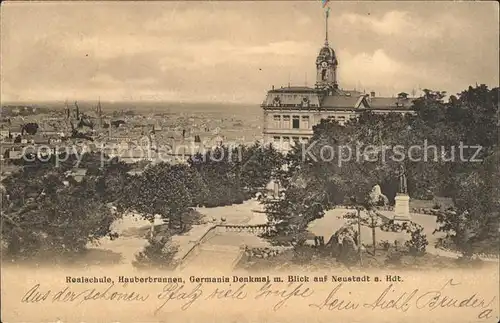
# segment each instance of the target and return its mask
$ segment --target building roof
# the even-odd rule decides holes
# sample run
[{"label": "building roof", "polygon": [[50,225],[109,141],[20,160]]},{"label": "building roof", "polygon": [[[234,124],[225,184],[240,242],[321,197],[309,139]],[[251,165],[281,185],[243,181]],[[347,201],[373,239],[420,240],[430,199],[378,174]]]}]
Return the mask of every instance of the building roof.
[{"label": "building roof", "polygon": [[302,86],[291,86],[287,87],[284,87],[277,89],[270,90],[269,93],[315,93],[316,91],[316,89],[308,87]]},{"label": "building roof", "polygon": [[355,90],[342,90],[344,89],[340,90],[346,95],[350,96],[354,96],[358,97],[364,94],[365,93]]},{"label": "building roof", "polygon": [[409,98],[387,97],[371,97],[369,100],[369,104],[372,109],[381,110],[410,110],[413,104],[413,99]]},{"label": "building roof", "polygon": [[28,135],[24,138],[28,140],[28,142],[32,141],[37,144],[47,144],[49,139],[39,134],[34,134],[36,135]]},{"label": "building roof", "polygon": [[2,129],[2,130],[6,131],[5,130],[12,132],[10,133],[21,133],[22,129],[22,126],[18,125],[11,125]]},{"label": "building roof", "polygon": [[323,61],[326,61],[332,63],[335,65],[339,64],[338,63],[337,58],[335,52],[328,44],[329,43],[325,43],[325,45],[321,48],[317,58],[316,63],[318,64]]},{"label": "building roof", "polygon": [[323,108],[338,109],[354,109],[358,107],[360,102],[361,102],[360,97],[356,96],[346,96],[332,95],[330,96],[325,96],[321,104],[322,109]]},{"label": "building roof", "polygon": [[335,56],[335,52],[334,51],[331,47],[327,46],[325,46],[321,48],[319,55],[334,57]]},{"label": "building roof", "polygon": [[[14,150],[10,150],[9,153],[9,159],[21,159],[23,156],[23,151]],[[35,153],[37,152],[33,151],[27,149],[24,154]]]},{"label": "building roof", "polygon": [[[18,171],[22,169],[22,167],[20,166],[8,164],[3,164],[1,168],[1,172],[2,176],[1,180],[2,180],[8,177],[8,174],[9,175]],[[5,176],[6,174],[7,176]]]}]

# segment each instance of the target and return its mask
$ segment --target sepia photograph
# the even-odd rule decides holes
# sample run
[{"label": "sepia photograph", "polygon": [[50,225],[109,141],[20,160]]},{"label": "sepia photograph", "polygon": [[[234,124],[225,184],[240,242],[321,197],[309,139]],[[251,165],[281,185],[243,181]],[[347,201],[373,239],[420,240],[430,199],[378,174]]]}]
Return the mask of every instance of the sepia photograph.
[{"label": "sepia photograph", "polygon": [[500,323],[500,219],[499,4],[492,1],[309,1],[4,1],[1,6],[1,110],[0,114],[1,222],[1,322],[206,322],[221,323],[388,322]]}]

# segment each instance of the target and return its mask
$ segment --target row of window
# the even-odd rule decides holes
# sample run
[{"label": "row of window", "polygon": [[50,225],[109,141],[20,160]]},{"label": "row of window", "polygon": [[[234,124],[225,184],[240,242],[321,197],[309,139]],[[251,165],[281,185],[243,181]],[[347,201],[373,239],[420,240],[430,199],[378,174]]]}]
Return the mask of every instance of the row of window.
[{"label": "row of window", "polygon": [[[299,117],[301,116],[279,115],[273,115],[273,122],[272,127],[275,129],[310,129],[310,120],[309,116],[305,116]],[[342,125],[346,120],[346,116],[328,116],[327,119],[330,120],[338,120]]]},{"label": "row of window", "polygon": [[274,115],[273,118],[273,128],[278,129],[282,128],[285,129],[309,129],[310,127],[309,116],[302,116],[302,119],[300,116],[280,115]]},{"label": "row of window", "polygon": [[273,139],[273,143],[277,145],[281,145],[282,143],[285,145],[289,144],[302,143],[307,143],[309,140],[309,138],[305,137],[294,137],[282,136],[284,137],[278,136],[274,136]]},{"label": "row of window", "polygon": [[316,108],[320,106],[316,104],[305,103],[303,102],[299,104],[294,103],[292,104],[284,104],[278,101],[277,102],[273,102],[272,106],[275,107],[282,107],[287,108],[285,107],[292,108]]},{"label": "row of window", "polygon": [[281,97],[285,98],[289,98],[298,99],[298,98],[303,99],[307,98],[307,100],[309,100],[315,97],[313,95],[312,97],[305,95],[307,96],[295,94],[281,94]]}]

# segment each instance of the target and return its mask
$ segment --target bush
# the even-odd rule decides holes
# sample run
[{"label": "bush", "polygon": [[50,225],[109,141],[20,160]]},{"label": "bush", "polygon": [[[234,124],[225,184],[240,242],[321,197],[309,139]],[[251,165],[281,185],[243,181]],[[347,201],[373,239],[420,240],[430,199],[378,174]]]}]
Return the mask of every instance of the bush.
[{"label": "bush", "polygon": [[402,224],[394,222],[394,220],[391,220],[384,223],[384,224],[380,226],[381,231],[388,232],[402,232],[404,228]]},{"label": "bush", "polygon": [[379,242],[379,246],[382,250],[387,251],[390,249],[391,245],[391,243],[389,241],[385,240]]},{"label": "bush", "polygon": [[357,213],[355,212],[349,212],[343,215],[344,220],[345,219],[357,219]]},{"label": "bush", "polygon": [[340,253],[338,257],[338,261],[348,266],[356,264],[359,260],[358,251],[356,246],[354,242],[350,239],[344,239],[342,244],[340,246]]},{"label": "bush", "polygon": [[317,249],[312,247],[313,246],[305,245],[299,245],[294,247],[293,252],[294,250],[294,254],[293,261],[300,264],[310,263],[313,257],[317,252]]},{"label": "bush", "polygon": [[411,238],[410,240],[405,242],[405,245],[408,249],[410,254],[414,256],[420,256],[424,255],[426,250],[426,246],[428,245],[428,242],[424,233],[423,235],[423,228],[419,228],[419,229],[412,231],[411,232]]},{"label": "bush", "polygon": [[481,268],[484,264],[484,263],[481,259],[472,257],[464,256],[462,256],[456,259],[457,264],[463,267],[476,268]]},{"label": "bush", "polygon": [[145,246],[143,251],[139,252],[136,256],[136,260],[132,264],[137,268],[143,269],[150,268],[167,269],[171,269],[175,268],[176,264],[174,257],[178,250],[178,246],[171,246],[171,236],[166,236],[160,237],[157,235],[153,237],[148,239],[148,245]]},{"label": "bush", "polygon": [[393,250],[389,251],[385,260],[385,264],[388,265],[402,265],[403,252],[396,250]]}]

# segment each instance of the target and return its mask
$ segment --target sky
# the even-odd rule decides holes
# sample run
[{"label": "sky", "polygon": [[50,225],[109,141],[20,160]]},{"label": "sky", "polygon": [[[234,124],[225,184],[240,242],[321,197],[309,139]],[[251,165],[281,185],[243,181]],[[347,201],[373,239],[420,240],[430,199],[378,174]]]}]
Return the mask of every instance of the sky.
[{"label": "sky", "polygon": [[[1,5],[1,101],[101,100],[106,101],[169,101],[261,103],[271,86],[313,85],[315,81],[315,59],[325,39],[325,19],[320,0],[305,1],[205,2],[116,2],[37,3],[7,2]],[[339,60],[338,79],[341,88],[374,91],[380,96],[391,96],[403,91],[409,93],[420,88],[446,91],[452,95],[476,83],[496,87],[499,82],[499,11],[497,2],[330,2],[329,41]]]}]

